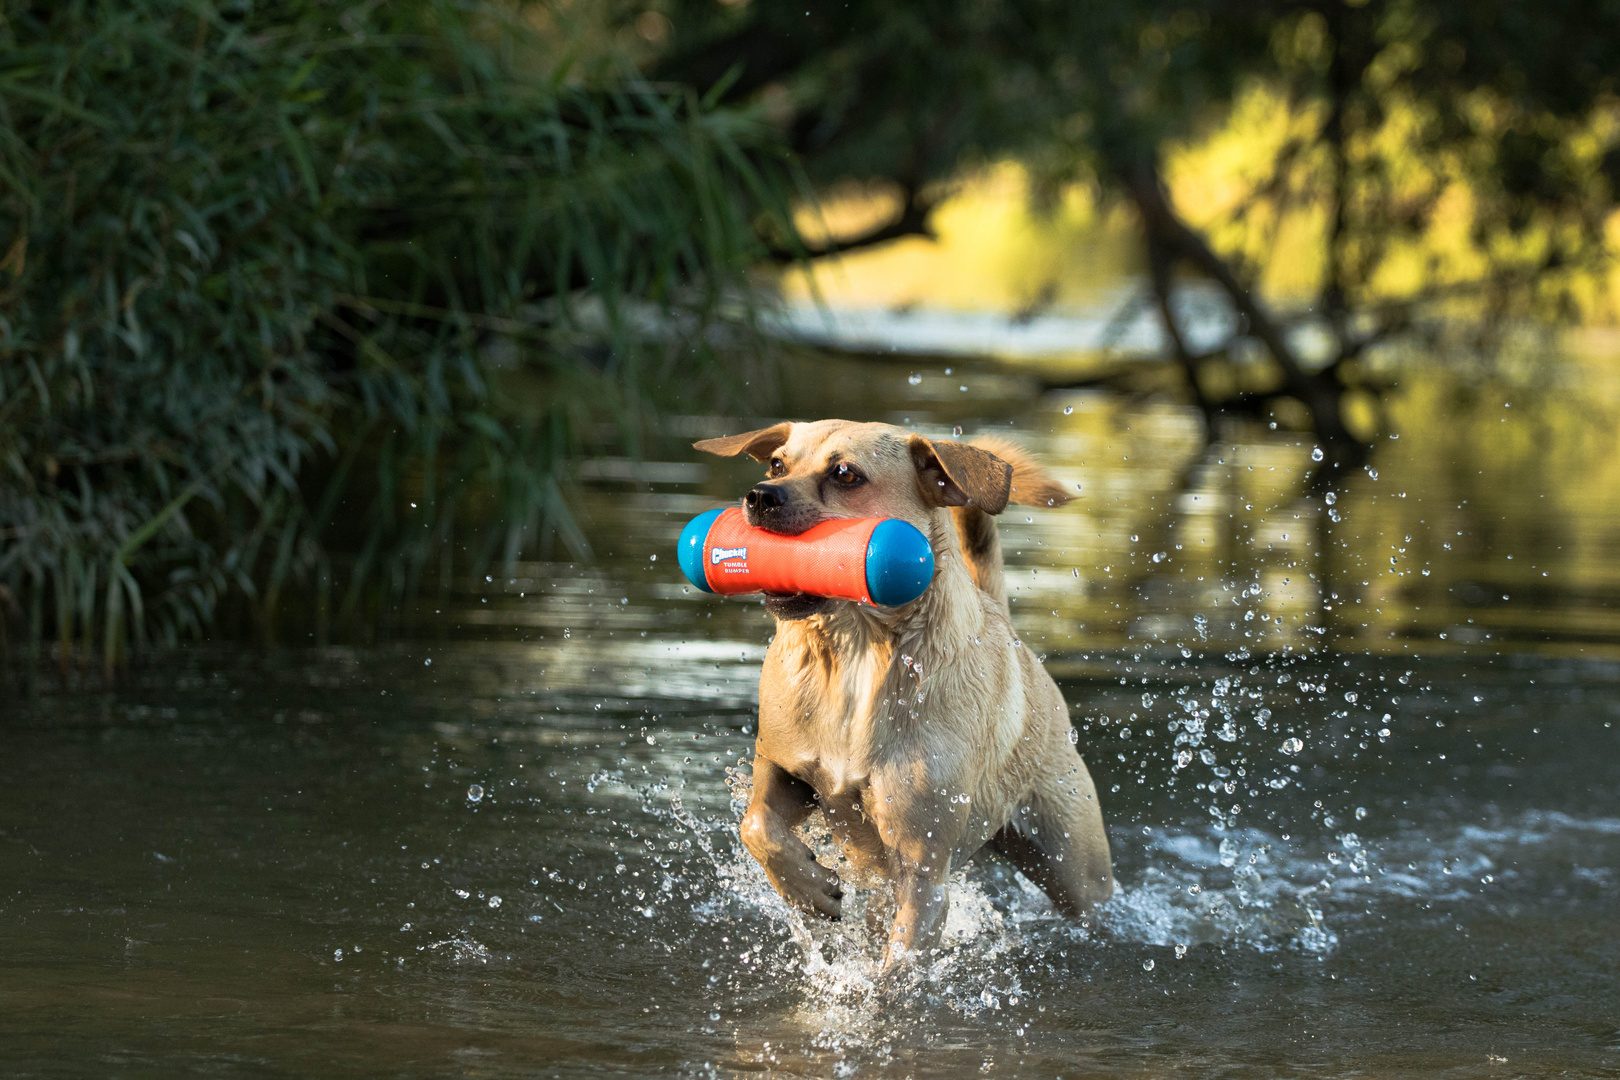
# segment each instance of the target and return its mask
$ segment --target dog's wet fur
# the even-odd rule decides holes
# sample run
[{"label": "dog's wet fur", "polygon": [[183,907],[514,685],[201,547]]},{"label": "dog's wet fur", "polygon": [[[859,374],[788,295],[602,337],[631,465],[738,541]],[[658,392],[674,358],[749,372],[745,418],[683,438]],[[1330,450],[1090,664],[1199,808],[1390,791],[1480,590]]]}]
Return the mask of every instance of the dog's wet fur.
[{"label": "dog's wet fur", "polygon": [[948,874],[988,845],[1045,892],[1059,911],[1077,919],[1113,892],[1110,856],[1094,784],[1072,740],[1067,708],[1054,682],[1012,631],[995,516],[1010,503],[1053,508],[1070,500],[1062,488],[1010,442],[984,437],[971,444],[925,438],[890,425],[828,420],[788,424],[696,443],[697,449],[728,456],[746,453],[767,465],[767,477],[744,497],[744,516],[757,528],[794,536],[829,518],[893,517],[912,523],[930,539],[936,576],[920,598],[900,608],[884,608],[807,595],[767,596],[766,607],[779,622],[762,670],[752,799],[741,825],[742,840],[785,900],[831,919],[841,916],[842,888],[838,875],[818,862],[794,830],[819,807],[853,866],[885,876],[893,885],[893,916],[883,963],[888,970],[937,945],[945,921]]}]

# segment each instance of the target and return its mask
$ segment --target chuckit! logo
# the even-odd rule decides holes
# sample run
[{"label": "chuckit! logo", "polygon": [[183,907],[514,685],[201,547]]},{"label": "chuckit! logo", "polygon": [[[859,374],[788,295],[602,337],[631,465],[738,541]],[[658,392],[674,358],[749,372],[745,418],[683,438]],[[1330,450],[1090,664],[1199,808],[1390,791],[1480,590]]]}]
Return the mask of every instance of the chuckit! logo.
[{"label": "chuckit! logo", "polygon": [[734,559],[747,559],[747,547],[729,548],[716,547],[711,550],[711,564],[717,564]]}]

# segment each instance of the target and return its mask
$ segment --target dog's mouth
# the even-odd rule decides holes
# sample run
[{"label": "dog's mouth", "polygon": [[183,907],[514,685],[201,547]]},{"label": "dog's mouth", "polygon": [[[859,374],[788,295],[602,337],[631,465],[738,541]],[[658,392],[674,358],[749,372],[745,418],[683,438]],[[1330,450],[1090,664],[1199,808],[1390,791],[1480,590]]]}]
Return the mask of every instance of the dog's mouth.
[{"label": "dog's mouth", "polygon": [[825,515],[816,509],[802,504],[790,504],[763,510],[743,505],[744,520],[750,526],[773,534],[785,536],[797,536],[832,518]]},{"label": "dog's mouth", "polygon": [[808,515],[785,517],[745,513],[745,520],[750,526],[772,534],[784,536],[798,536],[829,519],[818,515]]},{"label": "dog's mouth", "polygon": [[829,610],[836,601],[831,598],[804,593],[786,594],[765,593],[764,598],[764,606],[769,613],[778,619],[793,620],[806,618]]}]

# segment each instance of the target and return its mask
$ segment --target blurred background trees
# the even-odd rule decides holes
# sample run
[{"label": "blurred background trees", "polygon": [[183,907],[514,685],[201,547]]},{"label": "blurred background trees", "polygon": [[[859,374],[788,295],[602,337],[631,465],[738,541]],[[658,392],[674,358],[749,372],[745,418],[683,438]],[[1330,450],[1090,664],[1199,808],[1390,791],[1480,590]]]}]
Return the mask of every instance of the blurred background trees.
[{"label": "blurred background trees", "polygon": [[[364,3],[6,3],[0,95],[0,600],[13,631],[114,665],[129,641],[201,633],[215,618],[272,639],[291,593],[316,634],[361,633],[395,600],[550,544],[585,554],[566,496],[572,460],[607,444],[634,453],[661,406],[759,388],[749,313],[768,290],[759,269],[922,235],[963,179],[1000,161],[1020,162],[1039,212],[1075,189],[1129,219],[1143,286],[1131,303],[1157,312],[1186,399],[1200,408],[1211,440],[1228,418],[1254,418],[1306,433],[1322,447],[1320,486],[1365,462],[1400,349],[1426,362],[1490,362],[1516,334],[1614,314],[1615,192],[1620,175],[1620,0],[1332,2],[945,0],[784,5],[758,0],[537,3],[428,0]],[[822,195],[856,186],[878,211],[860,229],[796,231]],[[1232,317],[1213,347],[1185,332],[1190,295],[1216,296]],[[1224,184],[1195,182],[1224,154]]]},{"label": "blurred background trees", "polygon": [[[1596,29],[1620,25],[1620,4],[1598,0],[1466,4],[1435,0],[1290,2],[928,3],[790,6],[686,0],[674,12],[675,44],[658,62],[661,76],[704,83],[738,71],[723,100],[761,102],[820,184],[856,178],[890,185],[892,212],[869,231],[841,237],[844,250],[929,230],[929,214],[972,166],[1014,157],[1033,173],[1037,197],[1075,184],[1133,211],[1150,302],[1212,436],[1221,415],[1263,416],[1315,434],[1325,452],[1322,481],[1363,462],[1388,380],[1364,362],[1369,348],[1403,339],[1488,356],[1525,320],[1601,318],[1613,314],[1614,194],[1620,179],[1620,38]],[[1165,171],[1177,157],[1235,135],[1243,142],[1243,165],[1208,205],[1180,205],[1169,193]],[[1182,332],[1178,288],[1190,279],[1218,292],[1235,315],[1232,333],[1214,348],[1192,349]],[[1306,266],[1279,267],[1278,242],[1286,237],[1307,250]]]},{"label": "blurred background trees", "polygon": [[[701,329],[762,250],[756,218],[785,218],[789,170],[773,136],[738,111],[716,107],[689,87],[653,87],[609,51],[572,63],[566,49],[582,33],[537,7],[425,0],[383,4],[99,2],[8,4],[0,35],[0,351],[0,599],[34,639],[54,635],[62,658],[93,651],[111,666],[129,641],[200,633],[230,597],[240,626],[272,637],[284,591],[299,588],[321,639],[334,620],[363,629],[383,603],[527,547],[557,543],[586,554],[564,497],[565,467],[606,425],[631,444],[656,394],[731,388],[733,372],[715,370]],[[651,309],[688,328],[679,344],[636,333]]]}]

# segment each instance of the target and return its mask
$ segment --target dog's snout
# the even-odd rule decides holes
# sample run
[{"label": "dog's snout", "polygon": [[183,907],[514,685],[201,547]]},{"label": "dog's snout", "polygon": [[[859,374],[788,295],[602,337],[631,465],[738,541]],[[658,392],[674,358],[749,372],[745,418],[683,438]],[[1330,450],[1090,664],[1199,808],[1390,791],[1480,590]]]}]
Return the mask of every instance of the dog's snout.
[{"label": "dog's snout", "polygon": [[749,490],[744,499],[747,509],[757,514],[763,513],[780,508],[786,503],[786,499],[780,487],[776,485],[761,483]]}]

